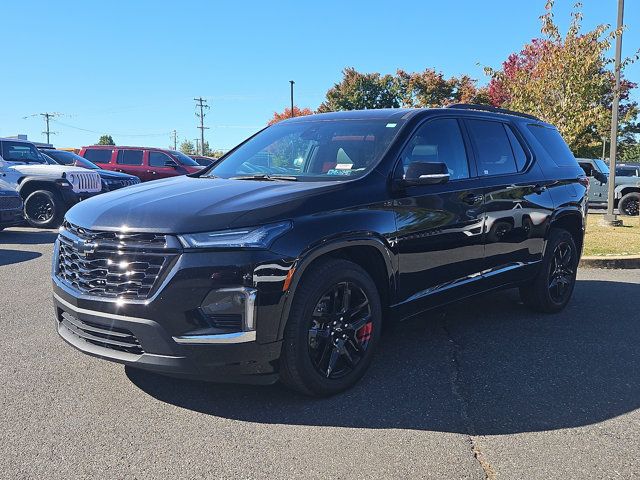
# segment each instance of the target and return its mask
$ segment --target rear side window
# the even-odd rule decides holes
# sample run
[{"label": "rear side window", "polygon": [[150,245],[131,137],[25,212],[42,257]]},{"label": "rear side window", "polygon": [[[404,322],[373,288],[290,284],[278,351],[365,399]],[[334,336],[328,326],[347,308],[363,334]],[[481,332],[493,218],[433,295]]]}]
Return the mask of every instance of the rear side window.
[{"label": "rear side window", "polygon": [[544,150],[558,166],[575,166],[576,162],[575,158],[571,151],[561,136],[557,129],[535,124],[529,124],[528,128]]},{"label": "rear side window", "polygon": [[86,149],[84,153],[84,158],[94,163],[101,164],[106,164],[110,163],[111,158],[112,154],[112,150],[104,149]]},{"label": "rear side window", "polygon": [[117,157],[117,163],[125,165],[143,165],[143,150],[119,150]]},{"label": "rear side window", "polygon": [[161,152],[151,151],[150,150],[149,155],[148,163],[149,161],[149,166],[158,167],[165,167],[166,162],[170,162],[175,163],[171,157]]},{"label": "rear side window", "polygon": [[593,177],[593,168],[591,164],[587,163],[580,162],[579,164],[582,169],[584,170],[586,175],[590,177]]},{"label": "rear side window", "polygon": [[527,156],[520,142],[515,135],[511,127],[505,124],[505,129],[509,138],[516,163],[518,171],[524,170],[527,160]]},{"label": "rear side window", "polygon": [[514,151],[507,132],[508,127],[500,122],[479,120],[467,120],[469,132],[476,149],[478,173],[482,176],[497,175],[513,173],[518,172]]}]

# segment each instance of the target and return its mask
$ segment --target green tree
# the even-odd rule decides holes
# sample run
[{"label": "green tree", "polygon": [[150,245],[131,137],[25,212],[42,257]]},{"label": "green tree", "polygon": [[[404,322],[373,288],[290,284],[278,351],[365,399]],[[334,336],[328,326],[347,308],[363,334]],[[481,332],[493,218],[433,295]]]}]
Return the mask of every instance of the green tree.
[{"label": "green tree", "polygon": [[318,112],[325,112],[339,110],[410,107],[441,107],[453,103],[489,103],[489,97],[487,88],[477,88],[477,81],[468,76],[446,78],[441,72],[428,68],[421,72],[407,72],[403,70],[398,70],[395,75],[383,75],[379,73],[361,73],[352,68],[348,68],[343,71],[343,79],[327,92],[325,101],[320,105]]},{"label": "green tree", "polygon": [[[612,41],[619,32],[612,31],[608,25],[598,25],[592,31],[583,32],[581,5],[576,3],[567,33],[563,37],[554,21],[553,10],[554,0],[547,0],[546,13],[541,17],[543,38],[534,39],[518,53],[510,55],[499,70],[485,69],[492,76],[489,86],[489,95],[494,105],[533,114],[557,126],[574,153],[579,156],[598,157],[602,147],[602,138],[609,136],[614,81],[611,69],[611,59],[607,57]],[[621,132],[633,131],[637,125],[638,104],[629,98],[629,90],[635,88],[635,84],[623,79],[621,86],[620,121]],[[634,60],[637,56],[624,60],[623,66]]]},{"label": "green tree", "polygon": [[179,150],[183,153],[188,154],[186,155],[191,155],[195,154],[195,148],[193,143],[189,140],[186,140],[182,141],[179,147]]},{"label": "green tree", "polygon": [[115,145],[115,143],[111,135],[107,135],[105,134],[100,137],[97,144],[100,145]]},{"label": "green tree", "polygon": [[318,107],[318,113],[342,110],[371,109],[384,108],[395,108],[400,106],[396,82],[392,75],[382,75],[378,73],[361,73],[351,67],[343,69],[343,79],[327,91],[325,101]]}]

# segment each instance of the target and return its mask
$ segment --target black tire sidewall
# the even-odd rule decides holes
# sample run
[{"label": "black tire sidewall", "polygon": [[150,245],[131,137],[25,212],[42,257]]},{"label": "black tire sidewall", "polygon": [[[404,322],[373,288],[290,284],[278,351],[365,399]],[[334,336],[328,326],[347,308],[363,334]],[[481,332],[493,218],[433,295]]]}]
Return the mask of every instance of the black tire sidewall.
[{"label": "black tire sidewall", "polygon": [[[300,377],[307,390],[316,395],[323,396],[335,394],[350,387],[360,379],[369,367],[380,338],[382,323],[382,312],[379,294],[374,282],[362,268],[351,262],[345,260],[335,262],[327,268],[318,268],[304,276],[294,298],[289,322],[287,328],[292,328],[296,330],[289,333],[289,340],[294,339],[294,345],[288,344],[289,354],[293,353],[293,357],[286,355],[287,361],[293,361]],[[341,378],[335,379],[328,379],[322,376],[313,365],[308,350],[308,331],[311,325],[311,316],[321,296],[334,285],[344,281],[352,282],[362,289],[367,296],[371,307],[373,330],[365,355],[358,363],[352,372]]]},{"label": "black tire sidewall", "polygon": [[[62,216],[64,212],[64,208],[62,200],[57,192],[46,190],[37,190],[27,196],[24,202],[24,215],[25,219],[29,225],[35,228],[56,228],[60,225]],[[44,222],[32,219],[28,216],[27,207],[30,200],[34,200],[38,195],[44,195],[50,200],[53,206],[53,214],[51,218]]]}]

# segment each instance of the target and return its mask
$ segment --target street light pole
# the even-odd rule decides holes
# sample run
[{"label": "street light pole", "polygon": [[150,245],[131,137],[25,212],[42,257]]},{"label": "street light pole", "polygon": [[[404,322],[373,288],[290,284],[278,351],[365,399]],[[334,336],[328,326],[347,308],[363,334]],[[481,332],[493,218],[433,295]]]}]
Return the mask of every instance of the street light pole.
[{"label": "street light pole", "polygon": [[610,144],[610,153],[608,187],[608,202],[607,213],[605,216],[605,222],[613,226],[620,226],[621,222],[614,213],[615,177],[616,157],[617,153],[618,115],[620,92],[620,78],[621,62],[622,40],[622,32],[624,8],[624,0],[618,0],[617,31],[615,50],[615,65],[614,69],[615,81],[615,85],[612,106],[612,114]]},{"label": "street light pole", "polygon": [[295,116],[294,109],[294,83],[296,83],[292,80],[290,80],[290,86],[291,106],[291,117],[293,117]]}]

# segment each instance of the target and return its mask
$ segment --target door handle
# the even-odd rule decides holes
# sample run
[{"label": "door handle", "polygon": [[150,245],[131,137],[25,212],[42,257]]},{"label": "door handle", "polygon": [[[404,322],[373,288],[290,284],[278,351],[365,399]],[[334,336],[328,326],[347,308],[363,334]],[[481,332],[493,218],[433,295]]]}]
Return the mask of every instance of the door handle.
[{"label": "door handle", "polygon": [[483,196],[479,194],[468,193],[470,194],[465,195],[462,199],[463,202],[470,205],[473,205],[483,200]]},{"label": "door handle", "polygon": [[533,192],[537,194],[541,194],[548,189],[547,188],[547,187],[543,185],[535,185],[533,188]]},{"label": "door handle", "polygon": [[158,173],[155,171],[147,170],[147,173],[149,173],[153,175],[155,175]]}]

